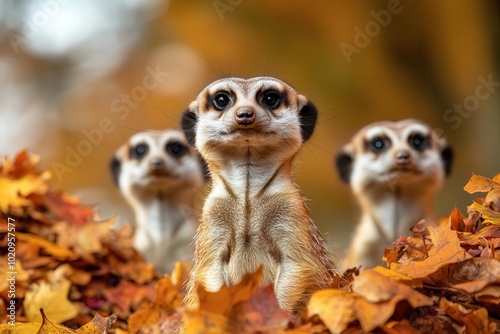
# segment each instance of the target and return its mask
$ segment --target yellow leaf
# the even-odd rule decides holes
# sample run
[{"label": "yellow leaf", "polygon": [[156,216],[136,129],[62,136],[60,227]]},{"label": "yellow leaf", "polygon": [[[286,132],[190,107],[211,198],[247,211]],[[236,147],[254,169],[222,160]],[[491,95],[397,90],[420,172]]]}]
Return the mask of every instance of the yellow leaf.
[{"label": "yellow leaf", "polygon": [[318,315],[332,333],[340,333],[346,329],[348,325],[356,319],[353,307],[356,296],[353,293],[337,289],[326,289],[315,292],[312,296],[307,307],[308,316]]},{"label": "yellow leaf", "polygon": [[474,174],[472,176],[464,188],[464,190],[471,194],[478,192],[487,192],[493,189],[493,188],[497,188],[500,187],[500,184],[496,183],[494,180],[481,176]]},{"label": "yellow leaf", "polygon": [[34,283],[30,286],[30,290],[26,292],[25,298],[23,303],[27,319],[31,322],[40,322],[42,319],[38,310],[43,309],[47,316],[56,323],[60,323],[72,319],[78,315],[78,310],[76,306],[68,300],[68,294],[72,283],[64,277],[62,273],[55,271],[49,277],[49,282]]},{"label": "yellow leaf", "polygon": [[63,260],[64,259],[71,259],[75,257],[75,254],[67,248],[59,246],[49,241],[42,237],[31,234],[21,233],[17,233],[16,236],[18,240],[37,245],[44,249],[48,253],[56,258]]},{"label": "yellow leaf", "polygon": [[15,179],[1,175],[0,176],[0,212],[9,213],[9,206],[18,207],[29,206],[32,202],[25,197],[33,193],[44,194],[47,190],[47,181],[50,177],[50,172],[46,171],[40,175],[33,174],[29,174],[19,179]]},{"label": "yellow leaf", "polygon": [[475,201],[468,207],[468,211],[475,211],[479,212],[480,216],[483,220],[483,224],[491,224],[500,225],[500,212],[497,212],[487,207],[486,207]]}]

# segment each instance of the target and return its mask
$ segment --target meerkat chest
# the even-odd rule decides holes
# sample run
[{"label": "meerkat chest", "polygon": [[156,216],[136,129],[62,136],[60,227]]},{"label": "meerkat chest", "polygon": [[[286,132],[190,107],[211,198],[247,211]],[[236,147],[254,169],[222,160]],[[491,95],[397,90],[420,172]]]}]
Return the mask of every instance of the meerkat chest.
[{"label": "meerkat chest", "polygon": [[244,274],[256,271],[259,266],[263,265],[264,275],[263,283],[269,283],[274,280],[277,267],[282,256],[280,249],[277,243],[279,231],[287,228],[290,221],[295,221],[293,217],[298,215],[294,212],[293,197],[285,193],[276,193],[245,198],[229,196],[221,197],[208,196],[203,216],[203,222],[204,228],[212,231],[212,241],[219,249],[223,249],[223,256],[227,270],[226,274],[228,282],[238,282]]}]

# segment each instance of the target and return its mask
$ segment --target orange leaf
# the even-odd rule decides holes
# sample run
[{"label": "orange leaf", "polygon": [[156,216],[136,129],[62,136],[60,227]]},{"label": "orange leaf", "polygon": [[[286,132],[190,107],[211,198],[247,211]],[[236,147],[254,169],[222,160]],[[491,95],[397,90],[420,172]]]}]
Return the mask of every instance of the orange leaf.
[{"label": "orange leaf", "polygon": [[23,233],[17,233],[16,238],[21,241],[28,243],[32,245],[36,245],[44,249],[48,253],[58,259],[71,259],[75,257],[75,255],[72,251],[65,247],[59,246],[39,236],[31,234]]},{"label": "orange leaf", "polygon": [[312,295],[308,305],[307,310],[309,316],[318,315],[332,333],[339,333],[345,330],[350,323],[356,320],[354,312],[354,302],[356,298],[354,294],[347,291],[336,289],[324,289],[316,292]]},{"label": "orange leaf", "polygon": [[128,321],[130,333],[135,333],[142,329],[148,332],[160,332],[160,321],[166,318],[176,309],[181,305],[182,297],[172,283],[169,277],[166,276],[158,282],[158,283],[155,301],[154,303],[134,313],[130,316]]},{"label": "orange leaf", "polygon": [[58,218],[70,224],[81,226],[85,225],[95,214],[91,208],[81,205],[78,198],[69,196],[61,191],[50,191],[43,196],[45,204],[52,214],[53,214]]},{"label": "orange leaf", "polygon": [[192,311],[184,311],[184,325],[186,333],[216,333],[233,332],[238,325],[229,316],[235,305],[241,302],[249,300],[253,294],[258,289],[262,276],[262,266],[255,273],[245,275],[239,284],[231,287],[223,286],[218,292],[212,293],[205,290],[201,284],[198,288],[199,304],[199,309]]},{"label": "orange leaf", "polygon": [[473,173],[472,177],[470,179],[464,188],[464,190],[471,194],[478,192],[487,192],[493,189],[493,188],[497,188],[500,187],[500,184],[499,184],[493,180],[482,176],[477,175]]},{"label": "orange leaf", "polygon": [[406,261],[402,264],[396,263],[391,263],[391,269],[394,269],[403,274],[414,279],[424,278],[429,275],[435,272],[440,268],[448,264],[462,261],[471,257],[461,246],[457,236],[457,232],[450,229],[450,223],[448,225],[442,228],[435,228],[431,226],[428,227],[431,239],[434,247],[429,250],[427,259],[419,261]]}]

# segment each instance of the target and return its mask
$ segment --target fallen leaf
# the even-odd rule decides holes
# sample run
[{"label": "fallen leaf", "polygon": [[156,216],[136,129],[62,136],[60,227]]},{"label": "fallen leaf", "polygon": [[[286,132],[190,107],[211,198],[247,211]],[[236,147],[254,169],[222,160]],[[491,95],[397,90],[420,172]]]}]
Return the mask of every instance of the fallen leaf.
[{"label": "fallen leaf", "polygon": [[473,173],[472,177],[470,179],[464,188],[464,190],[471,194],[478,192],[487,192],[491,190],[495,187],[499,187],[500,189],[500,184],[499,184],[493,180],[482,176],[477,175]]},{"label": "fallen leaf", "polygon": [[78,310],[75,305],[68,300],[68,295],[71,284],[69,280],[56,274],[55,276],[49,277],[49,282],[40,281],[39,283],[34,283],[30,286],[30,290],[26,292],[26,295],[23,304],[25,312],[29,322],[40,322],[42,319],[39,310],[42,308],[49,318],[53,321],[58,324],[71,319],[77,316]]},{"label": "fallen leaf", "polygon": [[307,307],[307,312],[309,316],[318,315],[327,327],[332,333],[340,333],[346,329],[350,323],[356,320],[353,307],[356,298],[354,294],[347,291],[336,289],[326,289],[315,292],[312,296]]},{"label": "fallen leaf", "polygon": [[219,333],[232,332],[239,326],[229,316],[235,305],[241,302],[249,300],[253,294],[258,289],[262,276],[262,266],[255,273],[245,275],[239,284],[229,287],[224,285],[218,292],[212,293],[206,291],[202,285],[198,286],[199,308],[196,310],[184,310],[184,327],[186,333]]},{"label": "fallen leaf", "polygon": [[459,324],[464,325],[466,329],[466,333],[485,334],[491,334],[495,332],[496,328],[496,324],[492,323],[490,324],[488,317],[488,311],[484,308],[479,308],[474,310],[465,308],[463,305],[456,303],[451,302],[445,299],[446,298],[441,298],[439,304],[439,308],[443,310],[445,314],[446,314]]},{"label": "fallen leaf", "polygon": [[76,334],[106,334],[116,321],[118,316],[115,314],[107,317],[103,317],[98,314],[96,314],[92,320],[88,323],[81,327],[76,330]]},{"label": "fallen leaf", "polygon": [[431,226],[428,227],[433,246],[429,251],[429,256],[423,260],[419,261],[406,261],[402,264],[398,263],[392,263],[391,268],[405,275],[414,279],[421,279],[435,272],[440,268],[448,264],[462,261],[471,257],[461,246],[457,234],[457,232],[450,229],[450,225],[449,224],[443,228],[435,228]]},{"label": "fallen leaf", "polygon": [[168,317],[175,309],[179,308],[183,298],[173,284],[168,276],[166,276],[159,281],[156,290],[156,297],[154,303],[132,314],[129,318],[128,322],[130,333],[137,333],[141,328],[150,332],[159,332],[160,328],[160,320]]},{"label": "fallen leaf", "polygon": [[93,218],[94,214],[93,210],[91,208],[81,205],[78,198],[69,196],[61,191],[49,191],[43,195],[43,198],[47,207],[55,217],[68,223],[76,225],[80,227],[84,226],[87,222]]},{"label": "fallen leaf", "polygon": [[483,224],[491,224],[500,225],[500,212],[495,211],[475,201],[471,204],[471,205],[466,208],[471,211],[476,211],[479,213],[480,217],[483,221]]},{"label": "fallen leaf", "polygon": [[43,249],[48,253],[58,259],[64,260],[65,259],[70,259],[75,258],[75,254],[66,247],[59,246],[51,242],[46,239],[36,235],[23,233],[17,233],[16,238],[20,241],[26,242],[32,245],[36,245]]},{"label": "fallen leaf", "polygon": [[46,182],[50,177],[50,173],[47,171],[40,175],[34,174],[30,174],[18,179],[14,179],[0,175],[0,210],[8,215],[10,207],[23,207],[31,205],[31,201],[25,197],[33,193],[37,193],[42,194],[47,191],[47,186]]}]

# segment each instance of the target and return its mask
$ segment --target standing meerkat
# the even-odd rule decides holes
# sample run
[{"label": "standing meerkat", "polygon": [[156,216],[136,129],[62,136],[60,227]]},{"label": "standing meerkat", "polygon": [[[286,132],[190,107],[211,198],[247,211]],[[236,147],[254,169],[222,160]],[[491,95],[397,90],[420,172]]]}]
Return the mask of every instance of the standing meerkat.
[{"label": "standing meerkat", "polygon": [[111,162],[111,168],[114,181],[119,187],[122,194],[134,211],[136,224],[133,242],[134,247],[144,256],[147,261],[154,263],[161,272],[171,272],[176,261],[192,259],[194,246],[193,242],[197,227],[197,213],[194,209],[194,202],[204,183],[204,171],[203,164],[198,154],[190,148],[182,132],[174,130],[165,131],[149,131],[138,133],[133,136],[115,152]]},{"label": "standing meerkat", "polygon": [[189,142],[194,145],[208,164],[212,180],[212,187],[203,207],[201,223],[196,238],[195,264],[191,275],[185,302],[188,309],[196,308],[198,304],[197,288],[200,283],[209,292],[216,292],[225,284],[229,286],[239,283],[243,276],[263,266],[263,284],[274,283],[275,293],[280,307],[296,313],[303,310],[311,294],[316,290],[327,287],[336,270],[320,233],[311,219],[303,197],[292,178],[292,163],[302,145],[312,135],[317,119],[317,110],[309,100],[282,81],[271,77],[258,77],[250,79],[230,78],[218,80],[207,86],[190,105],[183,115],[182,125]]},{"label": "standing meerkat", "polygon": [[361,220],[357,227],[346,257],[342,262],[342,269],[356,267],[369,268],[381,263],[384,252],[384,246],[390,246],[396,238],[407,233],[410,228],[422,219],[431,224],[436,224],[433,202],[436,194],[441,187],[445,178],[450,172],[453,153],[445,139],[440,137],[429,125],[415,119],[408,119],[397,122],[377,122],[362,128],[341,151],[336,158],[336,166],[341,179],[349,184],[362,209]]}]

